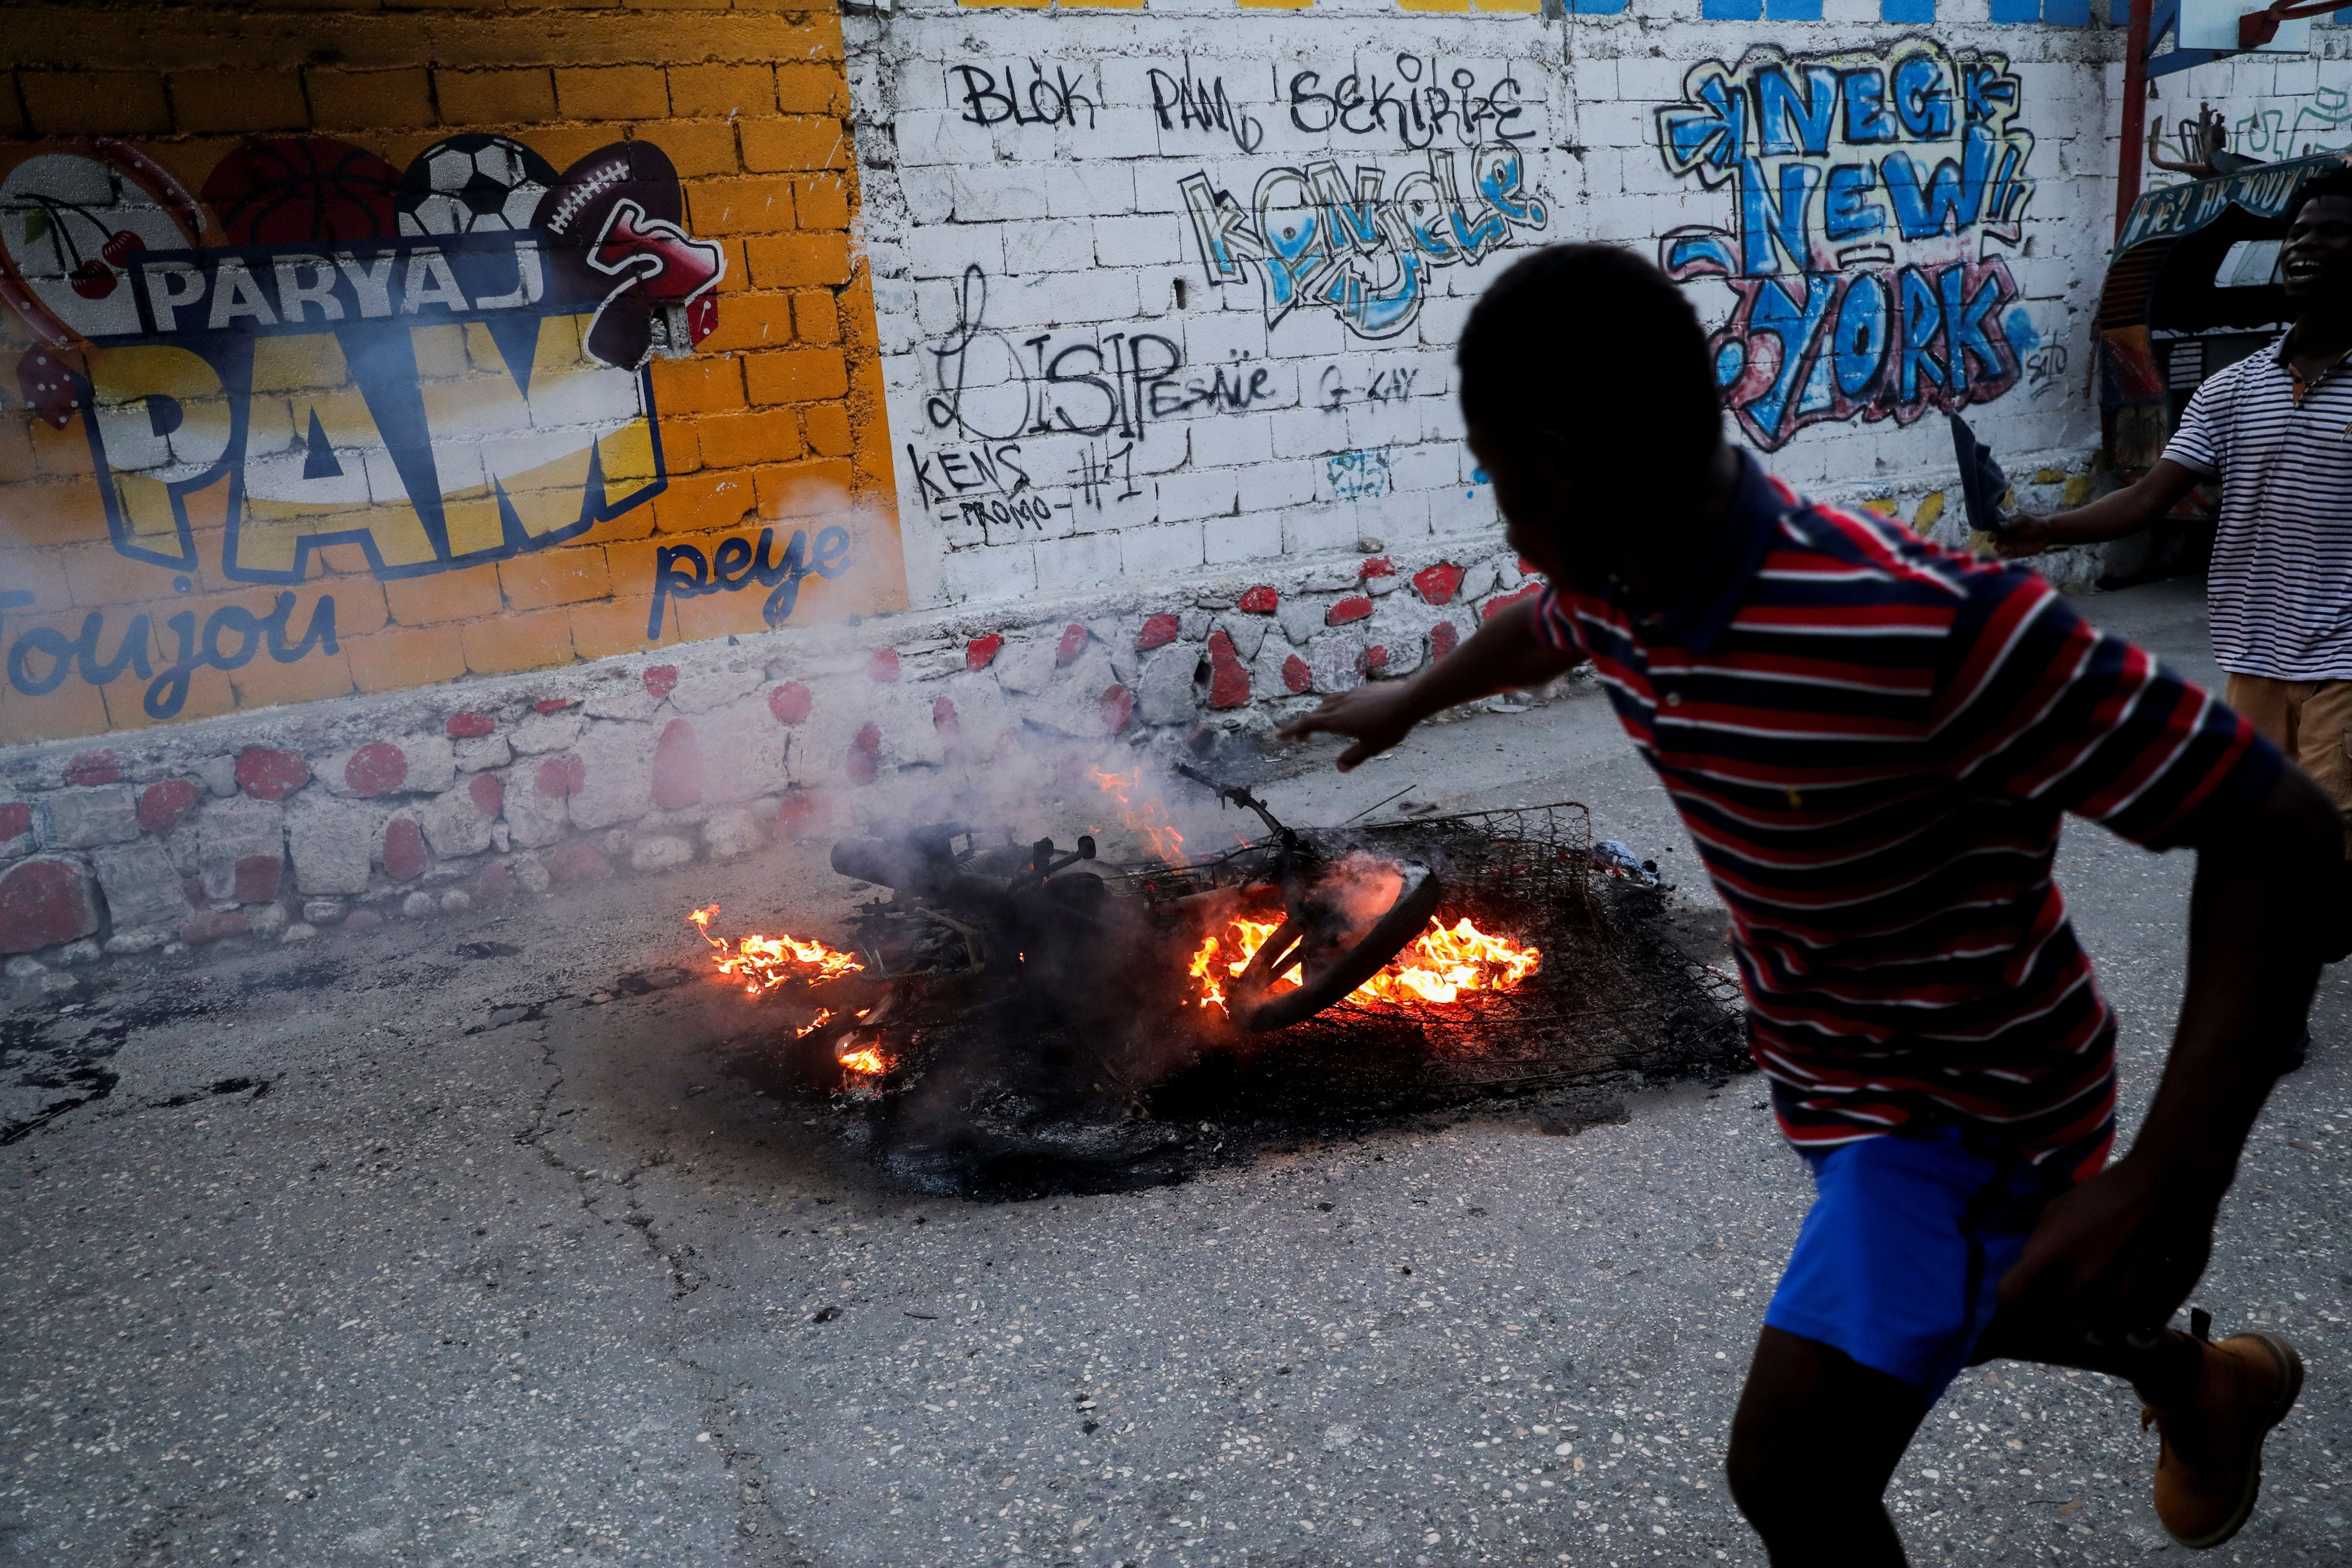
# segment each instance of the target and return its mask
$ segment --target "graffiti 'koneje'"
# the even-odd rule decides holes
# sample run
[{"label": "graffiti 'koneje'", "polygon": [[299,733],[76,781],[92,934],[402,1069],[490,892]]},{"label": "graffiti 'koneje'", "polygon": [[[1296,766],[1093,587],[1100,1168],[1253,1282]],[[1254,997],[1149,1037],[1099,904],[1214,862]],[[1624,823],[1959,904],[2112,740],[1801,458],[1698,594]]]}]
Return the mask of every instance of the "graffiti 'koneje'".
[{"label": "graffiti 'koneje'", "polygon": [[1257,271],[1269,328],[1302,306],[1329,308],[1357,336],[1378,340],[1405,331],[1421,314],[1433,268],[1475,264],[1511,241],[1517,230],[1542,230],[1548,219],[1544,202],[1528,191],[1525,155],[1517,144],[1496,142],[1467,153],[1467,184],[1475,202],[1465,202],[1456,152],[1435,148],[1391,186],[1387,170],[1358,163],[1352,184],[1336,161],[1268,170],[1259,177],[1248,209],[1199,172],[1179,182],[1208,279],[1214,285],[1240,284]]}]

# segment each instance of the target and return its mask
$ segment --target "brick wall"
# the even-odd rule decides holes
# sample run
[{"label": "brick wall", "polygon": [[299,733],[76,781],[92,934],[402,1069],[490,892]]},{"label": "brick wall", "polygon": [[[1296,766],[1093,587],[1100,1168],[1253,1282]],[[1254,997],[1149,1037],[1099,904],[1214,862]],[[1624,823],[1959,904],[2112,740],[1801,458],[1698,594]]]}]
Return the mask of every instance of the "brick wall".
[{"label": "brick wall", "polygon": [[[1829,498],[1877,506],[1953,544],[1966,540],[1943,411],[1959,410],[2036,496],[2087,493],[2098,436],[2088,321],[2112,235],[2116,30],[2081,6],[1827,0],[1783,7],[1683,0],[1541,8],[1325,0],[1278,10],[1219,0],[1154,0],[1145,10],[979,8],[948,0],[904,0],[887,16],[852,16],[847,29],[901,502],[916,602],[970,606],[1255,561],[1309,560],[1371,540],[1394,550],[1496,530],[1491,495],[1460,443],[1450,356],[1463,311],[1524,247],[1575,237],[1622,242],[1676,269],[1718,342],[1733,431],[1779,474]],[[2338,112],[2343,65],[2305,58],[2234,68],[2309,95],[2286,119]],[[1861,80],[1864,112],[1936,80],[1907,118],[1890,106],[1859,133],[1821,81]],[[1707,141],[1707,82],[1748,106],[1739,147]],[[1996,152],[1979,194],[1963,174],[1971,123]],[[1939,169],[1969,197],[1948,227],[1929,210]],[[1454,237],[1410,238],[1416,202]],[[1799,124],[1762,145],[1762,120],[1795,105]],[[1418,265],[1418,304],[1398,308],[1405,262]],[[1562,364],[1562,377],[1607,377],[1607,365]],[[1280,242],[1307,245],[1305,262],[1281,263]],[[1919,183],[1890,189],[1896,159]]]},{"label": "brick wall", "polygon": [[[663,644],[827,620],[905,604],[868,281],[850,236],[858,199],[837,18],[831,11],[759,5],[397,7],[328,0],[302,5],[11,6],[0,117],[0,743],[92,734],[285,703],[568,665]],[[576,196],[583,226],[635,205],[622,228],[519,240],[542,187]],[[163,329],[153,301],[200,289]]]}]

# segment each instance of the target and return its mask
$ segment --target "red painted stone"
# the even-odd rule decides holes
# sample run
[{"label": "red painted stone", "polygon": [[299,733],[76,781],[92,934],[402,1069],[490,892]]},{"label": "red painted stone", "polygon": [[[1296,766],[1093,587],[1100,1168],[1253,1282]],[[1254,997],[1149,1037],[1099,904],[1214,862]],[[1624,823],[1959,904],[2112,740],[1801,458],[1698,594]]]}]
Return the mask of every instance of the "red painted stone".
[{"label": "red painted stone", "polygon": [[845,755],[845,773],[852,783],[863,784],[873,783],[878,774],[878,755],[881,741],[878,726],[869,722],[860,728]]},{"label": "red painted stone", "polygon": [[379,742],[363,745],[353,752],[344,766],[344,782],[357,795],[367,796],[381,795],[398,788],[406,777],[408,763],[404,750],[392,742]]},{"label": "red painted stone", "polygon": [[818,836],[827,829],[831,816],[830,800],[822,792],[807,790],[787,792],[780,803],[777,818],[779,829],[791,838],[801,839]]},{"label": "red painted stone", "polygon": [[511,868],[499,863],[484,870],[475,882],[475,897],[484,900],[497,900],[513,896],[519,889],[520,884]]},{"label": "red painted stone", "polygon": [[1360,660],[1360,669],[1366,673],[1386,668],[1389,661],[1389,652],[1383,645],[1372,645],[1365,649]]},{"label": "red painted stone", "polygon": [[614,871],[603,853],[589,840],[576,839],[562,846],[549,855],[544,864],[551,882],[567,884],[610,879]]},{"label": "red painted stone", "polygon": [[967,647],[967,669],[976,671],[986,668],[1002,649],[1004,640],[1001,635],[990,634],[971,641]]},{"label": "red painted stone", "polygon": [[695,731],[688,720],[677,718],[666,726],[656,742],[652,767],[652,795],[656,805],[664,810],[674,810],[698,804],[704,796],[704,761]]},{"label": "red painted stone", "polygon": [[643,671],[641,679],[646,690],[656,699],[665,698],[677,686],[678,671],[675,666],[665,665],[648,668]]},{"label": "red painted stone", "polygon": [[496,729],[495,721],[488,715],[477,712],[463,712],[450,716],[445,722],[445,733],[451,739],[477,738],[489,734]]},{"label": "red painted stone", "polygon": [[1181,631],[1181,620],[1176,615],[1161,613],[1150,616],[1142,625],[1136,644],[1138,650],[1150,650],[1173,642]]},{"label": "red painted stone", "polygon": [[1464,568],[1449,563],[1440,563],[1415,574],[1412,580],[1414,589],[1424,601],[1433,606],[1450,604],[1458,591],[1465,574]]},{"label": "red painted stone", "polygon": [[585,785],[585,762],[574,756],[559,756],[541,763],[535,774],[535,788],[542,795],[566,798],[577,793]]},{"label": "red painted stone", "polygon": [[943,733],[951,736],[960,734],[960,720],[953,700],[944,695],[933,699],[932,716],[935,728]]},{"label": "red painted stone", "polygon": [[[171,832],[203,796],[200,787],[187,781],[171,778],[148,786],[140,796],[137,811],[138,825],[145,832],[163,834]],[[9,808],[0,807],[0,838],[14,837],[5,827],[5,812]]]},{"label": "red painted stone", "polygon": [[1220,628],[1209,636],[1208,649],[1211,662],[1210,705],[1217,709],[1229,709],[1245,706],[1253,697],[1249,668],[1240,661],[1229,635]]},{"label": "red painted stone", "polygon": [[1367,617],[1372,613],[1373,606],[1369,595],[1349,595],[1333,604],[1327,612],[1327,626],[1337,626]]},{"label": "red painted stone", "polygon": [[1514,592],[1491,597],[1481,608],[1481,620],[1490,620],[1510,605],[1539,595],[1544,590],[1541,583],[1528,583]]},{"label": "red painted stone", "polygon": [[[1099,701],[1099,710],[1106,731],[1111,733],[1122,732],[1132,720],[1133,696],[1124,685],[1115,683],[1106,689]],[[1246,670],[1243,677],[1246,682]]]},{"label": "red painted stone", "polygon": [[1360,568],[1360,579],[1367,579],[1394,575],[1395,569],[1390,558],[1383,556],[1368,558]]},{"label": "red painted stone", "polygon": [[1451,653],[1459,645],[1460,634],[1451,620],[1435,624],[1429,635],[1431,652],[1433,660]]},{"label": "red painted stone", "polygon": [[475,775],[467,785],[470,801],[484,817],[495,819],[499,815],[502,805],[503,786],[498,775],[485,773]]},{"label": "red painted stone", "polygon": [[886,648],[876,650],[869,658],[868,678],[876,682],[890,682],[898,679],[900,673],[900,657],[895,649]]},{"label": "red painted stone", "polygon": [[1091,639],[1091,635],[1083,626],[1073,623],[1066,626],[1059,640],[1056,659],[1057,667],[1066,667],[1081,656]]},{"label": "red painted stone", "polygon": [[787,681],[772,689],[768,695],[767,702],[772,716],[784,726],[795,726],[806,721],[813,710],[814,703],[813,693],[807,686],[797,681]]},{"label": "red painted stone", "polygon": [[1305,693],[1312,688],[1312,671],[1303,658],[1294,654],[1286,658],[1282,670],[1282,676],[1286,689],[1291,693]]},{"label": "red painted stone", "polygon": [[423,874],[428,863],[426,848],[420,826],[414,819],[396,816],[388,822],[384,830],[382,851],[383,864],[387,874],[397,881],[412,880]]},{"label": "red painted stone", "polygon": [[0,841],[14,839],[29,832],[32,819],[32,807],[28,803],[17,802],[0,805]]},{"label": "red painted stone", "polygon": [[22,861],[0,874],[0,952],[26,952],[79,938],[98,930],[99,921],[94,883],[80,868],[67,860],[43,858]]},{"label": "red painted stone", "polygon": [[574,705],[574,700],[552,699],[538,700],[532,704],[533,711],[543,715],[560,711]]},{"label": "red painted stone", "polygon": [[249,919],[243,910],[206,910],[184,923],[177,932],[179,940],[191,945],[200,945],[232,936],[248,934],[251,929]]},{"label": "red painted stone", "polygon": [[235,864],[233,889],[235,897],[241,902],[262,902],[277,899],[280,889],[283,866],[282,856],[262,854],[239,858]]},{"label": "red painted stone", "polygon": [[1243,611],[1256,614],[1275,614],[1278,606],[1279,597],[1276,589],[1270,585],[1261,584],[1247,589],[1238,599],[1237,605]]},{"label": "red painted stone", "polygon": [[245,795],[266,801],[278,801],[290,795],[309,781],[311,773],[305,760],[299,752],[253,746],[241,751],[236,763],[235,778]]},{"label": "red painted stone", "polygon": [[117,782],[121,776],[121,769],[115,753],[110,751],[77,755],[68,762],[64,782],[71,785],[95,785]]},{"label": "red painted stone", "polygon": [[1517,560],[1517,568],[1524,576],[1541,576],[1540,569],[1520,555]]}]

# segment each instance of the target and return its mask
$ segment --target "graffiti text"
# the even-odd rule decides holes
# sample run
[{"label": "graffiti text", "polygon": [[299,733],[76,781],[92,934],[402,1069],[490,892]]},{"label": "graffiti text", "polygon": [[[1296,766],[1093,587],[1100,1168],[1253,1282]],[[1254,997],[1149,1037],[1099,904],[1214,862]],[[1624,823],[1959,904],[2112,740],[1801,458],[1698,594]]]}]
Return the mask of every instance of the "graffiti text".
[{"label": "graffiti text", "polygon": [[1210,282],[1219,286],[1244,282],[1254,268],[1260,279],[1269,328],[1301,306],[1330,309],[1358,336],[1381,340],[1403,332],[1419,317],[1434,268],[1476,264],[1512,240],[1517,231],[1543,229],[1547,208],[1526,186],[1527,170],[1522,149],[1506,142],[1481,146],[1459,161],[1454,149],[1436,149],[1391,185],[1387,171],[1371,164],[1356,164],[1352,182],[1336,161],[1268,170],[1259,177],[1248,209],[1200,172],[1184,178],[1179,185]]},{"label": "graffiti text", "polygon": [[656,549],[654,588],[646,634],[648,640],[660,639],[667,601],[721,592],[736,592],[754,582],[772,590],[762,607],[763,620],[772,627],[782,625],[796,606],[802,582],[811,573],[825,580],[837,577],[849,568],[850,535],[838,525],[825,527],[817,533],[813,550],[806,531],[795,529],[781,558],[772,554],[774,529],[763,528],[755,541],[731,535],[719,541],[708,556],[692,544],[664,545]]},{"label": "graffiti text", "polygon": [[961,65],[952,68],[963,95],[961,119],[971,123],[986,126],[1007,122],[1018,125],[1078,125],[1081,113],[1088,130],[1094,126],[1097,103],[1062,66],[1056,65],[1050,78],[1035,60],[1027,61],[1030,75],[1026,84],[1019,83],[1012,67],[1003,69],[1001,87],[996,74],[984,68]]},{"label": "graffiti text", "polygon": [[[207,668],[229,673],[245,666],[266,647],[272,661],[290,665],[317,647],[331,655],[338,651],[333,597],[322,595],[314,602],[306,630],[294,642],[287,640],[297,595],[286,591],[276,595],[270,613],[260,616],[237,605],[220,605],[199,625],[195,613],[184,610],[165,619],[174,646],[159,671],[150,658],[151,616],[135,614],[125,627],[110,658],[100,657],[105,635],[103,613],[89,611],[72,637],[54,627],[35,626],[20,634],[7,646],[6,675],[9,687],[25,696],[45,696],[74,674],[93,686],[108,685],[128,668],[151,681],[141,704],[150,719],[169,720],[184,708],[194,673]],[[0,610],[20,607],[33,600],[31,593],[0,590]]]},{"label": "graffiti text", "polygon": [[2021,379],[2021,353],[2035,345],[2007,266],[1986,247],[2020,244],[2033,136],[2015,123],[2021,86],[2002,57],[1909,38],[1875,52],[1795,58],[1771,47],[1750,52],[1736,68],[1708,60],[1687,73],[1684,101],[1656,111],[1660,148],[1668,168],[1731,195],[1732,226],[1679,227],[1662,240],[1661,262],[1675,279],[1720,277],[1738,300],[1713,343],[1723,399],[1758,446],[1774,450],[1809,423],[1855,418],[1913,421],[1932,408],[1952,409],[2001,396]]},{"label": "graffiti text", "polygon": [[1255,153],[1263,142],[1264,127],[1256,118],[1232,106],[1222,77],[1205,81],[1193,76],[1187,67],[1174,75],[1153,67],[1147,73],[1159,128],[1213,131],[1228,134],[1241,152]]},{"label": "graffiti text", "polygon": [[1293,126],[1314,135],[1336,131],[1358,137],[1394,138],[1401,148],[1418,151],[1447,140],[1466,150],[1492,142],[1517,142],[1536,135],[1536,127],[1522,124],[1521,85],[1508,72],[1482,89],[1473,69],[1457,66],[1441,80],[1438,59],[1408,54],[1395,56],[1392,75],[1351,69],[1325,87],[1323,75],[1311,69],[1296,72],[1288,83],[1288,108]]}]

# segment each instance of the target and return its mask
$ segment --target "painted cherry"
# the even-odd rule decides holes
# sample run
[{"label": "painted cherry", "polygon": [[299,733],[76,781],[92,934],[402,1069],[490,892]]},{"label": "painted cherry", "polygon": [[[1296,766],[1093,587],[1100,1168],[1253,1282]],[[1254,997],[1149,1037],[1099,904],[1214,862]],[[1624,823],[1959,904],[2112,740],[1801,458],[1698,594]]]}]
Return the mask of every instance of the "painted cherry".
[{"label": "painted cherry", "polygon": [[100,253],[106,262],[116,268],[128,271],[130,258],[146,248],[146,243],[141,236],[130,230],[115,232],[104,244]]},{"label": "painted cherry", "polygon": [[85,299],[95,300],[110,297],[117,286],[117,276],[111,268],[97,258],[83,261],[68,275],[73,292]]}]

